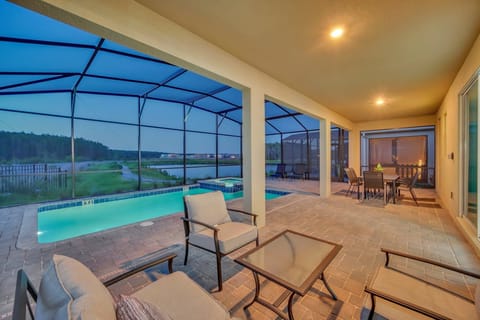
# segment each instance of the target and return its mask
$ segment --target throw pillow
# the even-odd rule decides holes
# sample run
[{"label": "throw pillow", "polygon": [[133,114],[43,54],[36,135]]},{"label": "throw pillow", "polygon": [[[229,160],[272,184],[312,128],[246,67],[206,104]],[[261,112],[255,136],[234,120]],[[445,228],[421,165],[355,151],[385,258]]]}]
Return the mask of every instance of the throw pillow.
[{"label": "throw pillow", "polygon": [[117,319],[120,320],[171,320],[171,318],[157,307],[147,302],[132,296],[120,295],[120,299],[117,303],[116,311]]}]

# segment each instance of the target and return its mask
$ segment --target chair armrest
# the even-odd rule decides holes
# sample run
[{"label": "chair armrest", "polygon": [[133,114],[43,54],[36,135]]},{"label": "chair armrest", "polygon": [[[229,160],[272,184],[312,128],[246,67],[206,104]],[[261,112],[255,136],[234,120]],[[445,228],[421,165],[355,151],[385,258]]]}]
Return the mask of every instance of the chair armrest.
[{"label": "chair armrest", "polygon": [[419,306],[398,298],[385,293],[366,286],[364,290],[372,295],[372,302],[374,296],[381,298],[388,301],[404,307],[432,318],[442,320],[449,320],[450,318],[444,316],[433,311],[423,308]]},{"label": "chair armrest", "polygon": [[243,210],[237,209],[227,208],[228,211],[232,211],[240,213],[253,217],[253,221],[255,226],[257,225],[256,222],[257,216],[259,215],[252,213]]},{"label": "chair armrest", "polygon": [[28,311],[31,319],[34,319],[34,314],[31,302],[29,298],[30,296],[36,304],[38,294],[24,270],[20,269],[17,273],[17,279],[15,291],[13,311],[12,320],[22,320],[27,319],[26,312]]},{"label": "chair armrest", "polygon": [[172,263],[173,265],[173,260],[177,255],[174,253],[170,253],[155,260],[148,262],[137,267],[131,270],[121,274],[113,278],[103,282],[103,284],[107,287],[127,278],[137,273],[145,270],[161,263],[168,261],[168,267],[169,273],[173,273]]},{"label": "chair armrest", "polygon": [[201,225],[214,231],[217,232],[219,231],[219,229],[212,225],[196,220],[188,218],[183,217],[181,218],[184,222],[188,222]]},{"label": "chair armrest", "polygon": [[409,254],[385,248],[381,248],[381,251],[386,254],[386,258],[385,267],[388,267],[389,262],[390,258],[389,256],[390,254],[403,257],[410,259],[416,260],[424,263],[434,265],[440,267],[466,275],[480,280],[480,274],[476,273],[456,267],[439,262],[429,259],[421,257],[416,256]]}]

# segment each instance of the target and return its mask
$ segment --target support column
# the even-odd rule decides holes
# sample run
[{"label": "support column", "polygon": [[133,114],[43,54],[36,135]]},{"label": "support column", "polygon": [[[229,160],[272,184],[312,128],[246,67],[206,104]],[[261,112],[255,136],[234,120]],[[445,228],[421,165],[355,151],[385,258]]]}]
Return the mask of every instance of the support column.
[{"label": "support column", "polygon": [[264,94],[257,89],[245,89],[243,92],[243,126],[242,131],[243,135],[242,144],[243,160],[243,167],[244,210],[252,212],[259,215],[257,218],[257,225],[260,227],[265,226],[266,222],[265,199],[265,117]]},{"label": "support column", "polygon": [[349,167],[350,167],[354,168],[357,174],[358,175],[362,175],[361,166],[361,156],[360,152],[361,140],[360,133],[358,129],[353,129],[349,131],[349,151],[348,149],[349,155]]},{"label": "support column", "polygon": [[75,113],[76,95],[76,91],[72,91],[71,94],[71,118],[70,116],[71,132],[71,166],[72,183],[71,196],[73,198],[75,198],[76,173],[75,166],[75,119],[74,121]]},{"label": "support column", "polygon": [[326,119],[320,119],[319,150],[320,150],[319,161],[319,179],[320,188],[319,192],[321,197],[329,197],[331,193],[331,133],[331,121]]}]

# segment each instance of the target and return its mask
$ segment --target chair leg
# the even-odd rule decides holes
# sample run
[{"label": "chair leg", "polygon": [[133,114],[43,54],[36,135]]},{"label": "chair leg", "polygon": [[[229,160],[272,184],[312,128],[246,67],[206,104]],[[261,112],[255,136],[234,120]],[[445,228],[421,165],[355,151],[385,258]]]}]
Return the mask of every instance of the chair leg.
[{"label": "chair leg", "polygon": [[187,264],[189,249],[189,244],[188,240],[186,240],[185,245],[185,252],[184,265],[188,265]]},{"label": "chair leg", "polygon": [[350,183],[348,190],[347,188],[347,191],[345,196],[349,196],[348,195],[351,190],[352,186]]},{"label": "chair leg", "polygon": [[[257,248],[259,245],[259,238],[257,234],[256,243]],[[258,232],[258,231],[257,230],[257,232]]]},{"label": "chair leg", "polygon": [[375,313],[375,298],[371,293],[370,297],[371,295],[371,304],[372,304],[368,318],[368,320],[373,320]]},{"label": "chair leg", "polygon": [[216,255],[217,271],[218,289],[219,292],[222,291],[223,287],[222,285],[223,283],[222,276],[221,259],[222,258],[219,252],[217,252]]},{"label": "chair leg", "polygon": [[418,206],[417,198],[415,193],[413,189],[414,188],[410,188],[410,192],[412,196],[412,197],[414,200],[417,206]]}]

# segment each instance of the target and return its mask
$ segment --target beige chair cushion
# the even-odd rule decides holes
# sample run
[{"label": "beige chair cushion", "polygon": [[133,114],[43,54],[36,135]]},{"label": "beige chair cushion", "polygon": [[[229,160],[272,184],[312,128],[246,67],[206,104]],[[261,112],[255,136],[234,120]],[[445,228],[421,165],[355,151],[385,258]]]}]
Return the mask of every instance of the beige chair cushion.
[{"label": "beige chair cushion", "polygon": [[37,319],[51,319],[55,320],[74,319],[87,319],[110,320],[116,320],[114,300],[106,288],[87,267],[74,259],[64,256],[58,255],[54,255],[51,263],[43,277],[40,284],[37,304],[35,313]]},{"label": "beige chair cushion", "polygon": [[[257,227],[243,223],[235,222],[228,222],[216,226],[219,229],[218,236],[220,253],[227,254],[232,251],[241,247],[257,238]],[[190,243],[212,251],[216,251],[214,241],[213,234],[214,234],[213,230],[205,229],[203,231],[190,235],[189,239]]]},{"label": "beige chair cushion", "polygon": [[[195,195],[186,195],[184,198],[188,212],[189,218],[211,225],[216,225],[231,221],[222,192],[219,191],[218,191]],[[196,233],[205,229],[206,227],[196,224],[190,224],[191,232]]]},{"label": "beige chair cushion", "polygon": [[133,296],[154,305],[170,316],[173,320],[231,320],[230,316],[227,310],[216,300],[208,293],[182,272],[175,272],[159,279],[145,287],[134,293]]},{"label": "beige chair cushion", "polygon": [[[381,267],[378,272],[377,275],[371,285],[372,288],[385,293],[389,295],[420,306],[424,308],[457,320],[477,319],[477,313],[474,304],[460,297],[425,282],[389,268]],[[377,299],[378,313],[385,317],[394,319],[398,317],[382,313],[380,304],[384,304],[383,299]],[[413,318],[409,311],[403,308],[404,318],[407,319]],[[414,318],[424,318],[418,315]],[[399,313],[401,308],[396,308]]]}]

